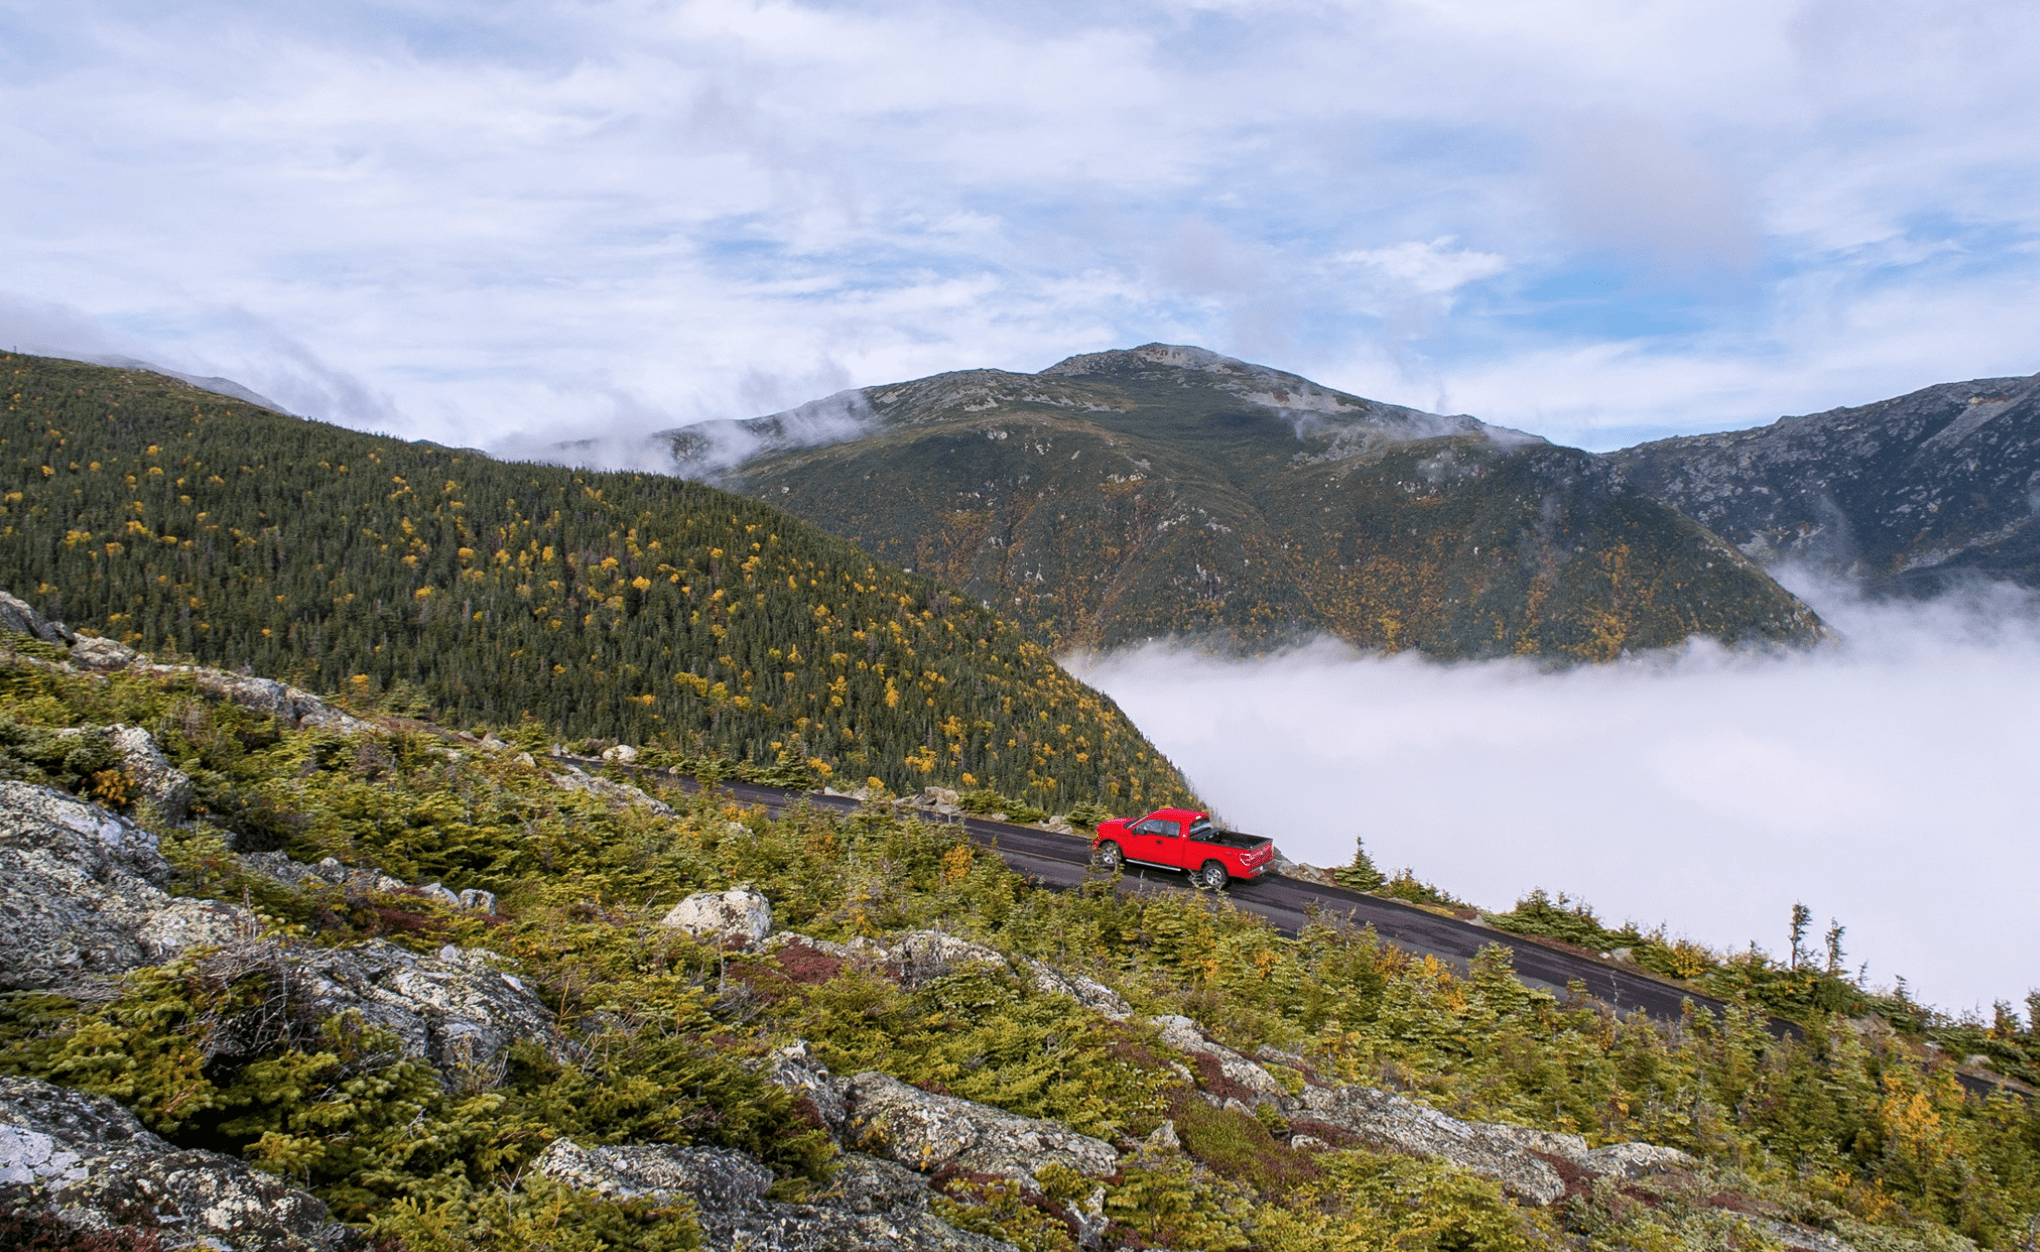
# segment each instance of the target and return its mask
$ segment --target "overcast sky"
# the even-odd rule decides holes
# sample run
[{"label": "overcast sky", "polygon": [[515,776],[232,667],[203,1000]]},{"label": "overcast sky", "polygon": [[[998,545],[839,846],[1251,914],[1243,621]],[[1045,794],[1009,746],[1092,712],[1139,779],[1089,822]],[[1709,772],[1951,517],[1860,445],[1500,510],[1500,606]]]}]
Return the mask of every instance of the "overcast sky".
[{"label": "overcast sky", "polygon": [[1938,381],[2040,370],[2040,96],[2030,89],[2040,6],[1969,0],[1735,0],[1308,3],[838,3],[268,0],[0,0],[1,343],[131,356],[238,379],[303,413],[457,442],[494,445],[513,432],[590,434],[773,411],[837,389],[980,365],[1033,371],[1069,354],[1158,340],[1201,344],[1377,398],[1485,417],[1595,448],[1876,399]]}]

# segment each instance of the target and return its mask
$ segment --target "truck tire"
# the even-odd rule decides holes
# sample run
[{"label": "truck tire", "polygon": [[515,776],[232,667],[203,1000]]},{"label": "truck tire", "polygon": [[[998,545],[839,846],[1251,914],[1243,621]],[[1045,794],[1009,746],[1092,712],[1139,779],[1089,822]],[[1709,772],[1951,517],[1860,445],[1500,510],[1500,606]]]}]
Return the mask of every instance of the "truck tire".
[{"label": "truck tire", "polygon": [[1200,889],[1211,891],[1221,891],[1229,884],[1229,875],[1223,864],[1216,860],[1208,860],[1192,875],[1192,879]]},{"label": "truck tire", "polygon": [[1094,854],[1093,860],[1096,865],[1108,872],[1118,872],[1125,861],[1123,851],[1117,843],[1109,840],[1100,845]]}]

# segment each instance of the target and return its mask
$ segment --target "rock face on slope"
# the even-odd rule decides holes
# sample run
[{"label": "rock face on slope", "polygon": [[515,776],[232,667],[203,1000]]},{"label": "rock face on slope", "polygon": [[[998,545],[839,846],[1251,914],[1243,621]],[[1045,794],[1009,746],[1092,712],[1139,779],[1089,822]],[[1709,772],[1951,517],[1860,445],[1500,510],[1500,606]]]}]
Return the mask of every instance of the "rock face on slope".
[{"label": "rock face on slope", "polygon": [[110,977],[165,960],[193,946],[229,943],[242,934],[251,917],[235,905],[171,897],[163,888],[171,874],[152,833],[102,808],[52,788],[18,782],[0,782],[0,990],[26,990],[69,986],[88,976]]},{"label": "rock face on slope", "polygon": [[321,1201],[233,1158],[210,1152],[180,1150],[153,1134],[116,1102],[33,1079],[0,1076],[0,1206],[44,1213],[82,1233],[127,1225],[158,1233],[166,1247],[230,1248],[238,1252],[340,1252],[359,1243],[349,1230],[332,1220]]},{"label": "rock face on slope", "polygon": [[928,1213],[928,1182],[893,1162],[849,1152],[838,1161],[829,1189],[806,1204],[769,1202],[765,1197],[773,1172],[741,1153],[711,1148],[652,1145],[585,1148],[568,1139],[556,1140],[533,1166],[536,1172],[574,1187],[619,1199],[692,1200],[708,1246],[718,1252],[997,1252],[1011,1245],[954,1229]]},{"label": "rock face on slope", "polygon": [[1118,1152],[1110,1145],[1053,1122],[1021,1117],[975,1102],[925,1092],[884,1074],[866,1071],[838,1083],[848,1114],[847,1139],[870,1151],[929,1174],[947,1168],[1010,1179],[1032,1189],[1040,1171],[1053,1163],[1087,1176],[1104,1177],[1117,1170]]},{"label": "rock face on slope", "polygon": [[1609,462],[1624,481],[1664,499],[1764,563],[1795,561],[1860,580],[1873,589],[1913,593],[1933,592],[1975,576],[2040,588],[2040,375],[1942,384],[1874,404],[1779,420],[1762,428],[1645,443],[1610,455]]},{"label": "rock face on slope", "polygon": [[1648,494],[1628,488],[1601,458],[1477,421],[1380,404],[1204,350],[1160,345],[1072,358],[1034,375],[977,370],[862,390],[819,403],[844,419],[822,423],[816,406],[742,423],[713,423],[674,432],[680,463],[700,470],[739,446],[750,451],[727,477],[727,484],[824,526],[884,558],[959,585],[1057,647],[1108,647],[1176,636],[1218,637],[1255,650],[1326,632],[1363,647],[1462,657],[1520,654],[1593,661],[1702,634],[1728,640],[1812,641],[1822,633],[1815,615],[1738,552]]}]

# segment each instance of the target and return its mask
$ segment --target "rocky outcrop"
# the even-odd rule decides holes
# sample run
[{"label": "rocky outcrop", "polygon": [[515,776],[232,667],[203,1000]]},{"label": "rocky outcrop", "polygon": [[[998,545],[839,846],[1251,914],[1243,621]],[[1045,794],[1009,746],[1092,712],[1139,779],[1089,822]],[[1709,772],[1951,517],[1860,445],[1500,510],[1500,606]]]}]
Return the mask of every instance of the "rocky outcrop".
[{"label": "rocky outcrop", "polygon": [[755,948],[762,945],[772,928],[771,902],[761,894],[744,888],[729,891],[696,893],[679,902],[660,920],[662,926],[683,931],[697,938],[741,948]]},{"label": "rocky outcrop", "polygon": [[925,1092],[887,1075],[868,1071],[837,1082],[848,1114],[846,1137],[858,1147],[929,1174],[951,1167],[972,1173],[1011,1179],[1030,1189],[1036,1187],[1036,1174],[1049,1164],[1059,1164],[1089,1177],[1107,1177],[1118,1169],[1118,1154],[1108,1143],[1078,1133],[1058,1123],[1022,1117],[967,1100]]},{"label": "rocky outcrop", "polygon": [[108,728],[109,742],[120,754],[124,769],[140,789],[144,798],[163,819],[181,822],[186,815],[192,795],[192,782],[189,776],[172,766],[150,734],[142,728],[117,725]]},{"label": "rocky outcrop", "polygon": [[69,660],[75,667],[96,671],[109,671],[125,669],[135,664],[141,658],[135,649],[115,640],[99,637],[80,635],[73,640]]},{"label": "rocky outcrop", "polygon": [[63,623],[46,620],[32,605],[4,591],[0,591],[0,631],[28,636],[42,642],[59,645],[69,643],[75,636]]},{"label": "rocky outcrop", "polygon": [[310,864],[294,860],[282,851],[243,853],[238,859],[245,870],[294,886],[318,885],[339,887],[352,898],[379,892],[385,894],[410,892],[460,910],[494,913],[497,907],[497,896],[487,890],[468,888],[456,892],[438,883],[415,886],[371,868],[345,866],[332,856]]},{"label": "rocky outcrop", "polygon": [[280,851],[241,853],[238,859],[243,869],[292,886],[318,884],[341,887],[352,895],[364,895],[371,892],[390,893],[408,889],[410,884],[371,868],[344,866],[336,858],[328,857],[314,864],[297,861]]},{"label": "rocky outcrop", "polygon": [[885,957],[887,967],[905,987],[917,988],[935,979],[970,969],[1004,970],[1010,966],[1007,958],[993,947],[933,930],[905,932],[892,943]]},{"label": "rocky outcrop", "polygon": [[658,816],[672,816],[675,812],[669,805],[639,788],[585,772],[577,767],[568,765],[563,773],[553,775],[553,783],[560,788],[594,796],[614,806],[627,807],[641,807]]},{"label": "rocky outcrop", "polygon": [[1591,1173],[1633,1180],[1654,1174],[1675,1170],[1691,1170],[1699,1163],[1687,1153],[1675,1148],[1638,1142],[1626,1142],[1607,1146],[1587,1153],[1580,1163]]},{"label": "rocky outcrop", "polygon": [[558,1055],[565,1054],[555,1017],[517,976],[499,968],[504,959],[486,950],[443,947],[436,956],[419,955],[380,939],[348,947],[319,949],[263,945],[263,950],[222,952],[217,958],[228,973],[233,967],[282,966],[294,1000],[293,1010],[321,1020],[345,1013],[356,1014],[363,1025],[390,1033],[404,1054],[465,1075],[487,1071],[517,1039],[536,1039]]},{"label": "rocky outcrop", "polygon": [[82,1233],[131,1226],[156,1231],[166,1248],[224,1247],[239,1252],[340,1252],[358,1242],[348,1229],[333,1221],[321,1201],[231,1157],[209,1152],[179,1150],[145,1129],[133,1115],[112,1100],[25,1078],[0,1077],[0,1207],[41,1212]]},{"label": "rocky outcrop", "polygon": [[152,833],[100,807],[55,789],[21,782],[0,782],[0,989],[19,990],[66,986],[90,976],[110,977],[166,960],[193,946],[226,943],[249,932],[254,918],[238,906],[172,897],[163,890],[171,872]]},{"label": "rocky outcrop", "polygon": [[1240,1089],[1239,1095],[1229,1089],[1216,1094],[1240,1099],[1245,1103],[1265,1103],[1282,1104],[1289,1096],[1288,1090],[1264,1067],[1236,1052],[1206,1038],[1196,1023],[1187,1017],[1166,1015],[1152,1019],[1152,1023],[1160,1028],[1162,1042],[1194,1057],[1205,1057],[1215,1064],[1226,1087]]},{"label": "rocky outcrop", "polygon": [[773,1172],[746,1154],[717,1148],[656,1145],[585,1148],[565,1138],[554,1141],[533,1167],[537,1174],[618,1200],[645,1199],[668,1204],[684,1199],[694,1203],[707,1247],[718,1252],[1000,1252],[1010,1245],[954,1229],[928,1213],[928,1182],[896,1164],[852,1152],[839,1159],[829,1186],[805,1204],[778,1203],[765,1199]]},{"label": "rocky outcrop", "polygon": [[813,1053],[806,1040],[798,1040],[793,1044],[779,1049],[769,1056],[764,1075],[772,1082],[809,1103],[817,1117],[833,1136],[840,1138],[846,1126],[848,1113],[843,1097],[836,1089],[828,1070]]},{"label": "rocky outcrop", "polygon": [[269,714],[299,727],[325,729],[351,734],[375,729],[371,724],[340,711],[312,694],[277,680],[230,673],[204,667],[152,665],[148,669],[157,676],[186,679],[201,692],[228,700],[245,708]]},{"label": "rocky outcrop", "polygon": [[1496,1179],[1509,1191],[1538,1205],[1550,1204],[1564,1194],[1565,1185],[1558,1171],[1526,1150],[1484,1134],[1481,1128],[1391,1093],[1368,1088],[1347,1086],[1334,1089],[1308,1087],[1300,1104],[1307,1117],[1335,1126],[1377,1149],[1408,1154],[1440,1157],[1467,1170]]},{"label": "rocky outcrop", "polygon": [[1110,987],[1084,976],[1058,970],[1041,961],[1028,961],[1034,989],[1046,994],[1063,995],[1111,1021],[1127,1021],[1132,1015],[1132,1006]]}]

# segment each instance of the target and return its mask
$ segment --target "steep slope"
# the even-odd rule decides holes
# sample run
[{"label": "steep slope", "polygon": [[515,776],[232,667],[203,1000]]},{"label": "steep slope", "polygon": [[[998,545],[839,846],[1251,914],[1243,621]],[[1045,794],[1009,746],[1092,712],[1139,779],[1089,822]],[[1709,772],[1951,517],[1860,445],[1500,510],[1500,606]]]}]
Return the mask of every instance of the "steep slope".
[{"label": "steep slope", "polygon": [[2040,585],[2040,375],[1943,384],[1874,404],[1782,419],[1758,429],[1656,441],[1614,453],[1610,458],[1622,479],[1673,504],[1763,562],[1797,560],[1861,579],[1873,588],[1913,593],[1932,592],[1969,576]]},{"label": "steep slope", "polygon": [[0,357],[8,406],[0,430],[0,577],[51,614],[147,648],[285,676],[307,687],[377,700],[407,690],[449,719],[512,722],[525,715],[575,733],[836,769],[858,784],[875,774],[895,788],[942,782],[986,785],[1063,810],[1079,801],[1184,796],[1182,780],[1105,697],[1075,681],[1017,629],[926,578],[907,576],[772,508],[674,478],[501,463],[478,453],[369,435],[281,415],[152,374],[30,357]]},{"label": "steep slope", "polygon": [[[1954,1058],[1982,1052],[2005,1073],[2031,1073],[2040,1048],[2040,1007],[1952,1023],[1898,997],[1868,996],[1843,973],[1599,926],[1590,911],[1537,896],[1493,923],[1584,944],[1634,943],[1637,959],[1730,991],[1738,1007],[1666,1021],[1524,986],[1499,945],[1458,966],[1409,954],[1329,910],[1290,939],[1250,913],[1184,890],[1042,890],[960,829],[875,804],[853,814],[800,806],[776,817],[645,775],[597,790],[560,763],[431,724],[304,724],[147,670],[80,672],[101,653],[8,634],[0,620],[0,1248],[58,1249],[226,1246],[245,1252],[402,1248],[418,1252],[941,1252],[1393,1249],[1474,1252],[2030,1249],[2040,1202],[2040,1101],[1964,1096]],[[1788,1011],[1804,1034],[1769,1034],[1764,1011]]]},{"label": "steep slope", "polygon": [[979,370],[864,390],[773,417],[675,431],[682,466],[741,456],[728,485],[788,509],[893,561],[944,578],[1022,622],[1056,647],[1105,647],[1176,635],[1217,635],[1256,649],[1327,631],[1365,647],[1463,657],[1520,653],[1593,661],[1698,635],[1800,642],[1819,637],[1818,619],[1748,561],[1674,510],[1623,486],[1598,458],[1502,428],[1368,401],[1198,349],[1155,345],[1070,359],[1032,376]]}]

